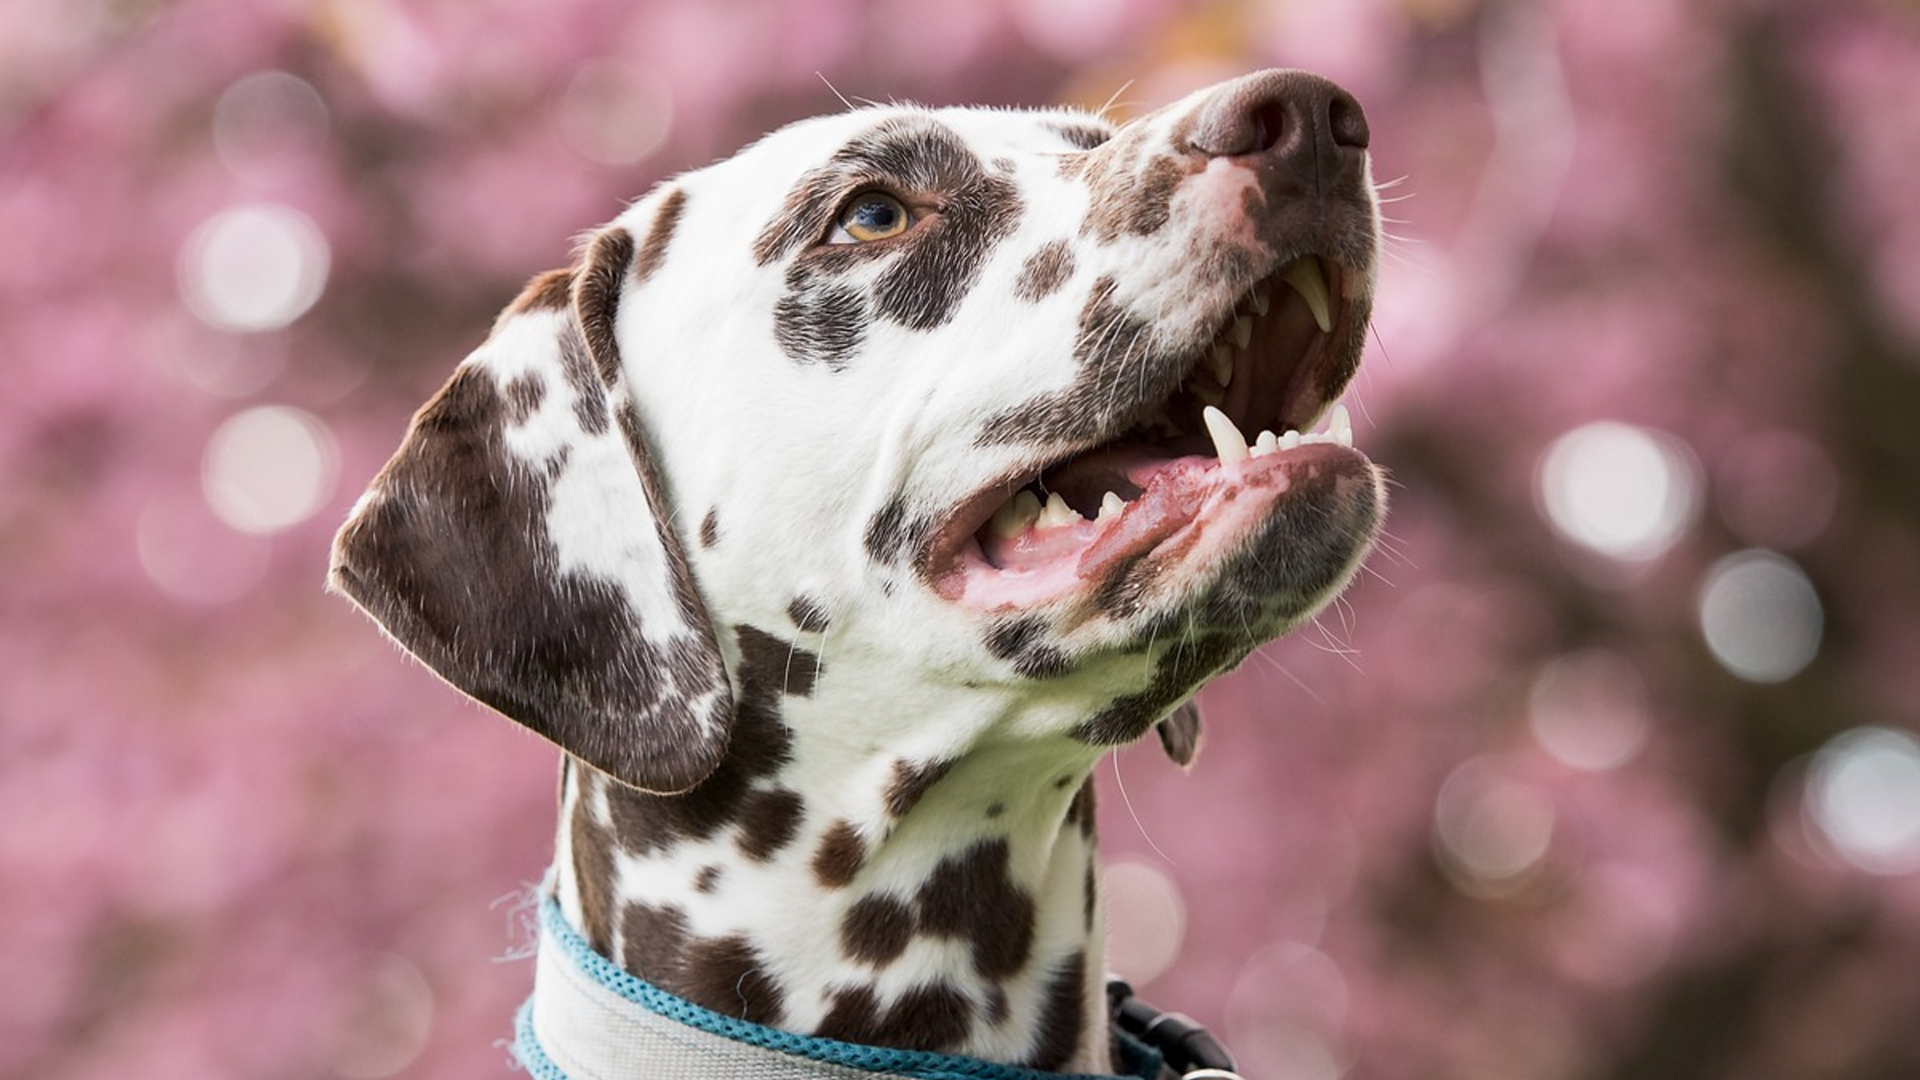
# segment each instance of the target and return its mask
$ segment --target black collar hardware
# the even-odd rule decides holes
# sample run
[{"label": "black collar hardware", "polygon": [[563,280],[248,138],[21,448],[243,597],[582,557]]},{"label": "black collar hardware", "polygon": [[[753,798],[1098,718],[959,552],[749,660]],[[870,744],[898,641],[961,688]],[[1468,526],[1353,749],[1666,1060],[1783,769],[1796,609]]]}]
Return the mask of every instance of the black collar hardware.
[{"label": "black collar hardware", "polygon": [[1130,985],[1121,979],[1110,978],[1106,986],[1113,1027],[1159,1051],[1175,1076],[1192,1080],[1238,1080],[1237,1066],[1232,1055],[1217,1038],[1191,1018],[1176,1012],[1164,1012],[1138,998]]}]

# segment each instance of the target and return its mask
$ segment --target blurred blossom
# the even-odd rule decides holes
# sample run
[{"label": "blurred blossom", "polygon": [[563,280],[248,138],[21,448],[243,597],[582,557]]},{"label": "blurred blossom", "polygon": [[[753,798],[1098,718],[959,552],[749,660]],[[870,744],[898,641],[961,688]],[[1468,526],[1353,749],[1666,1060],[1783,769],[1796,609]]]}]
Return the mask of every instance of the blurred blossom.
[{"label": "blurred blossom", "polygon": [[1617,654],[1595,649],[1569,655],[1552,662],[1535,680],[1528,698],[1528,716],[1531,732],[1544,750],[1568,766],[1590,771],[1605,771],[1625,763],[1643,746],[1648,730],[1644,684],[1633,664]]},{"label": "blurred blossom", "polygon": [[1685,533],[1697,509],[1699,482],[1695,459],[1678,441],[1662,433],[1613,421],[1599,421],[1578,427],[1555,440],[1542,457],[1537,475],[1537,493],[1549,522],[1567,539],[1607,557],[1632,562],[1651,560],[1665,553]]},{"label": "blurred blossom", "polygon": [[285,406],[261,406],[238,413],[219,426],[209,441],[203,460],[202,481],[208,504],[231,528],[250,533],[273,533],[309,519],[332,494],[337,473],[337,455],[329,429],[313,415]]},{"label": "blurred blossom", "polygon": [[1879,727],[1862,727],[1837,736],[1815,755],[1808,774],[1806,810],[1810,820],[1838,853],[1854,866],[1875,874],[1906,874],[1920,869],[1920,741],[1912,733]]},{"label": "blurred blossom", "polygon": [[1456,885],[1471,896],[1501,896],[1516,890],[1546,855],[1553,836],[1556,814],[1552,801],[1534,787],[1504,775],[1488,758],[1469,761],[1455,769],[1443,785],[1435,808],[1434,833],[1439,859]]},{"label": "blurred blossom", "polygon": [[1569,973],[1587,982],[1611,986],[1625,985],[1652,976],[1671,955],[1682,917],[1670,882],[1638,866],[1608,861],[1584,869],[1572,896],[1556,911],[1551,926],[1556,956]]},{"label": "blurred blossom", "polygon": [[318,91],[305,80],[283,71],[262,71],[240,78],[223,91],[215,104],[212,125],[213,145],[222,164],[237,178],[261,188],[297,179],[302,168],[310,165],[305,155],[327,139],[329,123],[327,108]]},{"label": "blurred blossom", "polygon": [[185,311],[173,308],[156,317],[144,340],[146,350],[163,371],[182,384],[205,393],[230,398],[245,397],[266,388],[284,371],[288,352],[272,337],[242,337],[214,329]]},{"label": "blurred blossom", "polygon": [[232,208],[214,215],[192,233],[182,251],[179,270],[183,299],[194,313],[213,326],[240,331],[262,331],[282,328],[301,316],[320,298],[328,276],[331,249],[309,217],[287,206],[265,204]]},{"label": "blurred blossom", "polygon": [[1102,871],[1103,888],[1102,899],[1107,913],[1108,965],[1136,986],[1145,986],[1168,969],[1180,954],[1186,923],[1186,908],[1176,883],[1160,868],[1139,860],[1110,861]]},{"label": "blurred blossom", "polygon": [[336,1029],[331,1056],[334,1071],[346,1080],[377,1080],[396,1075],[413,1063],[425,1048],[433,1027],[435,1004],[430,985],[418,967],[402,956],[387,955],[377,958],[363,974],[356,991],[349,997]]},{"label": "blurred blossom", "polygon": [[1829,454],[1812,439],[1793,431],[1774,429],[1757,432],[1742,439],[1725,453],[1715,471],[1718,510],[1726,525],[1749,544],[1778,549],[1798,548],[1819,536],[1831,523],[1839,500],[1840,477]]},{"label": "blurred blossom", "polygon": [[1816,657],[1824,631],[1821,600],[1803,571],[1791,560],[1770,551],[1750,550],[1723,557],[1710,568],[1699,597],[1698,616],[1702,632],[1715,658],[1731,673],[1750,682],[1773,683],[1792,678]]},{"label": "blurred blossom", "polygon": [[617,167],[633,166],[653,154],[666,140],[671,130],[673,115],[671,85],[646,70],[616,61],[603,59],[589,63],[576,72],[560,96],[556,109],[556,122],[566,143],[584,158],[596,164]]},{"label": "blurred blossom", "polygon": [[1125,28],[1129,18],[1129,3],[1110,0],[1023,0],[1007,5],[1007,11],[1027,41],[1039,49],[1061,60],[1070,62],[1090,59],[1109,49],[1112,39]]},{"label": "blurred blossom", "polygon": [[1349,1007],[1349,987],[1337,964],[1328,955],[1300,943],[1281,943],[1256,952],[1235,979],[1227,1005],[1227,1041],[1246,1075],[1322,1080],[1334,1080],[1346,1071],[1339,1042]]},{"label": "blurred blossom", "polygon": [[245,594],[259,582],[266,570],[269,546],[260,538],[239,533],[215,517],[203,499],[192,494],[163,495],[150,500],[138,518],[134,540],[140,566],[153,584],[174,598],[207,605],[225,604]]}]

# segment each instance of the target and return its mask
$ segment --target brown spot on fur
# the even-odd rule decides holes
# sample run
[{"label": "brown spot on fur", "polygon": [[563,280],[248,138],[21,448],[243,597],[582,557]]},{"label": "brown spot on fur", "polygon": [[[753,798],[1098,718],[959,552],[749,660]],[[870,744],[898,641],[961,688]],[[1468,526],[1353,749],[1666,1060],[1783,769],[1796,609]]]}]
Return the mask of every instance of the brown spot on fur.
[{"label": "brown spot on fur", "polygon": [[953,765],[951,760],[928,761],[915,764],[902,760],[896,760],[893,767],[893,777],[886,790],[885,799],[888,812],[897,818],[906,816],[930,788],[946,775]]},{"label": "brown spot on fur", "polygon": [[870,987],[855,987],[835,993],[832,1007],[816,1033],[822,1037],[877,1046],[938,1052],[955,1048],[970,1031],[975,1007],[962,991],[943,983],[934,983],[910,989],[883,1010]]},{"label": "brown spot on fur", "polygon": [[895,897],[884,895],[874,895],[861,898],[848,911],[841,925],[842,951],[851,958],[878,967],[890,963],[904,951],[914,932],[916,920],[913,907]]},{"label": "brown spot on fur", "polygon": [[1071,246],[1066,240],[1054,240],[1044,245],[1027,258],[1015,286],[1015,292],[1018,297],[1029,302],[1036,302],[1058,291],[1074,273],[1075,264]]},{"label": "brown spot on fur", "polygon": [[717,891],[720,880],[724,873],[723,867],[716,865],[709,865],[702,868],[696,877],[694,884],[696,891],[705,894],[711,894]]},{"label": "brown spot on fur", "polygon": [[798,831],[803,817],[804,803],[798,794],[790,790],[776,789],[755,792],[747,797],[740,815],[740,831],[737,844],[742,853],[756,861],[765,861],[791,841]]},{"label": "brown spot on fur", "polygon": [[1021,970],[1032,952],[1036,907],[1032,897],[1010,879],[1010,846],[1005,838],[979,843],[962,854],[943,859],[921,888],[917,896],[920,932],[928,935],[966,939],[971,944],[974,967],[983,979],[1003,979]]},{"label": "brown spot on fur", "polygon": [[583,924],[581,928],[584,937],[596,953],[607,956],[612,950],[612,904],[615,868],[612,855],[615,843],[607,829],[594,819],[585,779],[585,770],[581,770],[581,796],[577,801],[572,815],[570,844],[575,878],[580,899]]},{"label": "brown spot on fur", "polygon": [[720,939],[696,941],[688,948],[681,964],[680,995],[721,1014],[768,1026],[778,1026],[784,1012],[784,989],[766,969],[758,951],[742,936],[730,936]]},{"label": "brown spot on fur", "polygon": [[1087,1026],[1086,1003],[1086,956],[1076,951],[1056,968],[1044,994],[1033,1047],[1023,1064],[1038,1071],[1055,1072],[1066,1066],[1079,1046],[1081,1037]]},{"label": "brown spot on fur", "polygon": [[717,508],[709,510],[702,520],[699,529],[699,540],[702,547],[710,550],[718,543],[719,535],[717,516]]},{"label": "brown spot on fur", "polygon": [[866,845],[855,826],[850,822],[842,820],[830,827],[821,840],[812,861],[812,868],[817,880],[824,886],[830,888],[844,887],[853,881],[866,858]]},{"label": "brown spot on fur", "polygon": [[1077,826],[1083,836],[1092,840],[1096,826],[1095,798],[1095,782],[1089,777],[1082,785],[1069,804],[1065,820],[1069,824]]},{"label": "brown spot on fur", "polygon": [[509,317],[529,312],[550,310],[563,311],[571,307],[572,299],[573,272],[568,269],[557,269],[545,272],[533,278],[501,314],[495,324],[496,328]]},{"label": "brown spot on fur", "polygon": [[787,613],[796,627],[807,632],[824,632],[829,626],[829,616],[826,610],[816,601],[808,597],[801,596],[795,598],[788,606]]},{"label": "brown spot on fur", "polygon": [[1065,141],[1081,150],[1092,150],[1104,144],[1112,138],[1111,128],[1092,122],[1076,122],[1056,121],[1047,125]]},{"label": "brown spot on fur", "polygon": [[546,381],[536,373],[526,373],[515,378],[506,385],[503,391],[507,424],[514,426],[524,425],[538,410],[546,395]]},{"label": "brown spot on fur", "polygon": [[1067,656],[1049,643],[1050,629],[1044,617],[1032,616],[998,623],[991,628],[986,641],[989,651],[994,655],[1012,662],[1016,673],[1026,678],[1039,680],[1060,677],[1072,668]]},{"label": "brown spot on fur", "polygon": [[620,354],[613,330],[624,283],[635,252],[632,235],[622,228],[609,228],[595,237],[577,284],[577,304],[588,349],[606,386],[612,387],[620,374]]},{"label": "brown spot on fur", "polygon": [[635,284],[645,284],[664,262],[666,252],[672,240],[685,207],[686,193],[684,188],[673,188],[662,197],[634,263]]},{"label": "brown spot on fur", "polygon": [[750,693],[758,691],[773,695],[784,694],[805,697],[812,695],[820,666],[818,655],[750,625],[735,626],[736,639],[741,656],[740,679],[744,689]]},{"label": "brown spot on fur", "polygon": [[627,971],[643,979],[662,985],[676,985],[679,978],[679,966],[688,938],[688,928],[684,913],[676,907],[629,904],[623,909],[621,924],[624,966]]},{"label": "brown spot on fur", "polygon": [[863,345],[867,328],[872,319],[866,296],[848,285],[820,284],[790,292],[777,303],[774,312],[774,337],[784,353],[797,363],[822,365],[831,371],[843,370]]}]

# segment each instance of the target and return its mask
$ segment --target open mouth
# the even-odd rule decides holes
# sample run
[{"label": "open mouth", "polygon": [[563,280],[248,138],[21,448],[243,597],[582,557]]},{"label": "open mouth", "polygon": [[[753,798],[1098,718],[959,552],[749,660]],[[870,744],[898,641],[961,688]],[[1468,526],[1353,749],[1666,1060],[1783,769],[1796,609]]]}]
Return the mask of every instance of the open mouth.
[{"label": "open mouth", "polygon": [[1351,419],[1335,399],[1355,371],[1367,307],[1346,297],[1350,269],[1306,254],[1254,285],[1227,311],[1214,338],[1189,359],[1181,384],[1166,398],[1143,400],[1108,438],[991,486],[965,501],[934,540],[931,567],[937,588],[950,599],[978,608],[1030,607],[1067,595],[1143,558],[1217,549],[1251,528],[1285,498],[1299,469],[1341,455],[1365,462],[1352,447]]}]

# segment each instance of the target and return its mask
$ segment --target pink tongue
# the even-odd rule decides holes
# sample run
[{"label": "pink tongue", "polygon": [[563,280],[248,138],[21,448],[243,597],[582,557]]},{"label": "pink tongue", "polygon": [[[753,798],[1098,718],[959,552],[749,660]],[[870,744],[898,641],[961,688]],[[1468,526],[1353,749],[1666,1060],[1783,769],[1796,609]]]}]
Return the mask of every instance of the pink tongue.
[{"label": "pink tongue", "polygon": [[1082,552],[1077,569],[1079,576],[1089,580],[1103,576],[1116,561],[1130,553],[1142,553],[1191,522],[1198,513],[1212,481],[1219,478],[1218,459],[1197,456],[1149,463],[1129,472],[1129,478],[1145,490],[1127,505],[1125,512]]},{"label": "pink tongue", "polygon": [[983,552],[991,563],[1007,571],[1064,570],[1067,560],[1075,560],[1074,571],[1081,579],[1095,579],[1126,554],[1145,550],[1189,523],[1198,512],[1210,486],[1209,477],[1218,477],[1215,459],[1200,456],[1169,459],[1142,454],[1113,455],[1098,464],[1111,480],[1123,479],[1142,493],[1128,502],[1121,516],[1103,521],[1081,521],[1070,526],[1045,529],[1030,528],[1013,538],[982,535]]}]

